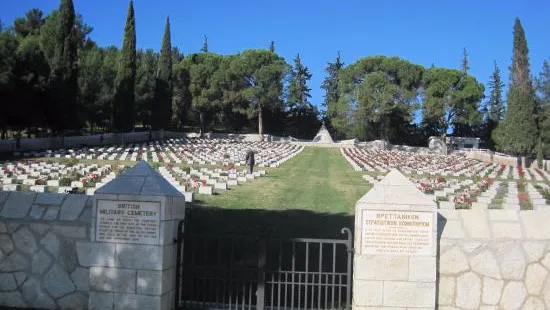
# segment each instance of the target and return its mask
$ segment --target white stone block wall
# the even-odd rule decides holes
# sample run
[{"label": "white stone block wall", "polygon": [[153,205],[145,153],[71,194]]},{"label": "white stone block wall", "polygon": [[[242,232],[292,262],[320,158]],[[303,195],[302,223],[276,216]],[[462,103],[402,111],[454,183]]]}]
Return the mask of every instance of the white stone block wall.
[{"label": "white stone block wall", "polygon": [[439,230],[438,293],[437,305],[439,309],[550,309],[550,210],[526,211],[502,210],[439,210]]},{"label": "white stone block wall", "polygon": [[88,301],[89,254],[90,236],[91,197],[83,195],[75,195],[13,192],[0,192],[0,306],[41,308],[46,309],[87,309]]},{"label": "white stone block wall", "polygon": [[[132,143],[148,141],[149,137],[149,132],[130,132],[119,134],[107,133],[103,134],[103,142],[100,138],[101,134],[81,136],[59,137],[31,138],[22,138],[20,141],[20,148],[16,148],[16,139],[0,140],[0,152],[40,150],[49,149],[78,147],[82,144],[93,145],[107,145],[125,143]],[[186,133],[163,131],[152,131],[152,139],[157,140],[187,137]]]}]

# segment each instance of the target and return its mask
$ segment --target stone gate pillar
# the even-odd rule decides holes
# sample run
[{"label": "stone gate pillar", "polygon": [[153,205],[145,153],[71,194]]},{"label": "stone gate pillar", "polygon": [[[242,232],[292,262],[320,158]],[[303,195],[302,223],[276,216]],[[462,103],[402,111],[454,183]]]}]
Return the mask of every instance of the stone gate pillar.
[{"label": "stone gate pillar", "polygon": [[171,310],[175,308],[174,296],[175,284],[175,266],[176,254],[174,240],[179,220],[183,219],[185,214],[185,199],[174,187],[143,160],[96,191],[93,203],[91,231],[89,291],[89,309],[142,309]]},{"label": "stone gate pillar", "polygon": [[393,170],[356,203],[355,220],[355,242],[353,288],[353,310],[359,310],[373,307],[377,309],[435,309],[436,291],[437,206],[429,196],[424,194],[410,181],[397,170]]}]

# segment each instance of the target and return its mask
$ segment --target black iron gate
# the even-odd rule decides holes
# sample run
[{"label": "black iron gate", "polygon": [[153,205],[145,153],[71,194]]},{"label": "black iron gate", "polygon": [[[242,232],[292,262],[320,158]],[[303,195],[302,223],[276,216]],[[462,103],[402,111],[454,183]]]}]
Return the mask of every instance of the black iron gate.
[{"label": "black iron gate", "polygon": [[249,310],[302,309],[338,309],[349,308],[351,304],[352,255],[353,249],[351,231],[347,228],[342,229],[342,234],[348,235],[346,239],[277,238],[249,236],[231,236],[227,235],[215,236],[183,234],[183,221],[179,227],[180,235],[177,240],[176,293],[176,308],[181,309],[245,309]]}]

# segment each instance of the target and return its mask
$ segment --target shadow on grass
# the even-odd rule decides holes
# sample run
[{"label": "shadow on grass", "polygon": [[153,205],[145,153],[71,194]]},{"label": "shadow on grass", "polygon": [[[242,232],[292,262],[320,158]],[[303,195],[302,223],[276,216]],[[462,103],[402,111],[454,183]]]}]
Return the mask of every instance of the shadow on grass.
[{"label": "shadow on grass", "polygon": [[0,310],[42,310],[44,309],[32,308],[22,308],[8,307],[0,306]]},{"label": "shadow on grass", "polygon": [[193,207],[188,209],[185,222],[185,233],[212,235],[221,235],[225,234],[238,235],[265,236],[295,238],[327,238],[342,239],[341,229],[345,227],[350,228],[353,232],[354,216],[343,213],[320,213],[307,210],[294,209],[290,210],[235,209],[226,209],[207,206],[202,200],[194,201]]}]

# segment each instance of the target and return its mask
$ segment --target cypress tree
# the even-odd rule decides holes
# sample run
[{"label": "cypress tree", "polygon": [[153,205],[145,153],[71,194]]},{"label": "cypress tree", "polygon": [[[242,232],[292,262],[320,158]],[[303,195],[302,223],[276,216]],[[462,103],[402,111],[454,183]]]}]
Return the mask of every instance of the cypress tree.
[{"label": "cypress tree", "polygon": [[269,51],[271,52],[275,52],[275,42],[273,41],[270,42]]},{"label": "cypress tree", "polygon": [[77,99],[78,90],[77,43],[75,29],[75,14],[73,0],[62,0],[59,9],[59,20],[57,24],[53,40],[55,41],[54,53],[50,75],[50,94],[51,96],[55,119],[51,121],[55,131],[70,129],[79,130]]},{"label": "cypress tree", "polygon": [[510,68],[510,82],[507,94],[507,101],[508,105],[502,127],[497,130],[496,141],[499,148],[503,151],[523,156],[531,154],[536,144],[538,131],[536,121],[534,116],[535,110],[535,94],[530,74],[528,51],[524,30],[519,19],[516,17],[514,28],[514,39],[512,64]]},{"label": "cypress tree", "polygon": [[171,39],[169,18],[167,18],[158,65],[156,77],[155,100],[153,118],[153,123],[154,129],[166,129],[170,122],[172,115],[172,62]]},{"label": "cypress tree", "polygon": [[129,131],[133,130],[135,117],[135,111],[134,107],[135,101],[135,96],[134,92],[135,88],[136,66],[136,44],[135,21],[133,5],[133,1],[130,1],[128,9],[127,17],[124,34],[123,44],[119,60],[117,74],[115,82],[115,90],[113,112],[113,126],[116,131]]},{"label": "cypress tree", "polygon": [[543,167],[544,155],[543,150],[542,137],[539,135],[537,146],[537,152],[536,156],[538,168],[542,169]]}]

